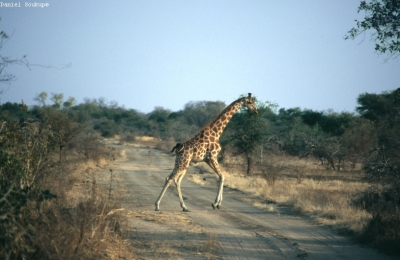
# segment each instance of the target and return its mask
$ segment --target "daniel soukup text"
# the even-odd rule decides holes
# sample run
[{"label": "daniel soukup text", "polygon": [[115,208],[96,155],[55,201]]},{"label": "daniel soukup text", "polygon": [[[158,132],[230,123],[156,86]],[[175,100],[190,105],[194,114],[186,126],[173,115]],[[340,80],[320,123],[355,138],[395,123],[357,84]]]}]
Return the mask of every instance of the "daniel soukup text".
[{"label": "daniel soukup text", "polygon": [[8,7],[10,8],[31,7],[42,8],[49,7],[49,3],[33,2],[23,2],[25,3],[17,2],[0,2],[0,8]]}]

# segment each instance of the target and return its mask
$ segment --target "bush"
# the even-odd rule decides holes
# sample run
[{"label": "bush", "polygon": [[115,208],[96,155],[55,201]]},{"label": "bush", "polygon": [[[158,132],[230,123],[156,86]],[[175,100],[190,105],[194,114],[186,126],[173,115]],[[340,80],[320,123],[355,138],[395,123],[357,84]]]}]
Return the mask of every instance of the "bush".
[{"label": "bush", "polygon": [[269,157],[268,155],[268,159],[264,160],[260,165],[263,177],[266,179],[269,186],[274,186],[275,182],[280,174],[288,168],[287,162],[281,158],[270,155]]},{"label": "bush", "polygon": [[119,133],[119,131],[118,127],[113,121],[109,120],[106,120],[95,123],[93,129],[99,131],[102,137],[104,137],[108,138],[113,137],[117,134]]},{"label": "bush", "polygon": [[86,171],[88,166],[77,155],[76,151],[85,155],[84,160],[91,159],[101,159],[99,153],[107,151],[98,141],[98,135],[91,132],[82,133],[85,126],[74,122],[66,113],[49,108],[39,108],[26,120],[18,118],[9,117],[0,124],[0,259],[93,259],[108,258],[107,244],[114,238],[116,208],[118,205],[112,203],[100,194],[94,180],[91,187],[87,187],[90,191],[90,196],[79,196],[79,203],[71,203],[71,197],[67,195],[76,182],[73,172],[85,165]]},{"label": "bush", "polygon": [[365,192],[357,199],[356,204],[363,207],[372,214],[372,219],[363,231],[359,236],[359,240],[365,243],[370,244],[390,252],[400,255],[400,250],[397,245],[400,245],[400,187],[391,185],[381,186],[383,185],[375,185]]}]

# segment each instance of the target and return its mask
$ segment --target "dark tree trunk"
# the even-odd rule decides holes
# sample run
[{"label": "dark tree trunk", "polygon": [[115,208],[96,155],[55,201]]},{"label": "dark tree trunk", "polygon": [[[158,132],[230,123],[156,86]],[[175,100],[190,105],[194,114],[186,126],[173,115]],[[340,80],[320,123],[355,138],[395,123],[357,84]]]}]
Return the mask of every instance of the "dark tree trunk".
[{"label": "dark tree trunk", "polygon": [[247,175],[250,175],[251,174],[252,164],[252,157],[248,155],[247,158]]}]

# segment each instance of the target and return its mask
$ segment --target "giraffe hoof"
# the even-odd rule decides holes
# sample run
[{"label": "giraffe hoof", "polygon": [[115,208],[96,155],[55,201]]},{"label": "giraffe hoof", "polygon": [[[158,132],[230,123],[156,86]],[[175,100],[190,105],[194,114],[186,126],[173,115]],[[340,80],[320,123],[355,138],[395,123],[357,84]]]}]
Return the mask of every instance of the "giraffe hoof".
[{"label": "giraffe hoof", "polygon": [[220,205],[215,203],[216,204],[213,203],[211,204],[214,210],[217,208],[218,209],[220,209]]},{"label": "giraffe hoof", "polygon": [[183,208],[183,212],[190,212],[187,208]]}]

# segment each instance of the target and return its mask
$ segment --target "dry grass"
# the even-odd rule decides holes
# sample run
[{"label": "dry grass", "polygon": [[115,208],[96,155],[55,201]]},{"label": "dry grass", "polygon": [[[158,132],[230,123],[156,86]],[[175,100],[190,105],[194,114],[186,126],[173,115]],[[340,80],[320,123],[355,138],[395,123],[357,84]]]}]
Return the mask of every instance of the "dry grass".
[{"label": "dry grass", "polygon": [[[238,167],[238,159],[233,167],[225,163],[222,168],[226,176],[225,185],[231,188],[240,190],[259,197],[268,201],[273,201],[279,204],[288,206],[300,213],[308,215],[312,217],[322,224],[331,226],[339,230],[353,233],[357,233],[361,232],[371,219],[371,214],[359,206],[356,206],[353,202],[355,197],[369,188],[370,184],[361,181],[361,176],[358,172],[354,173],[329,171],[312,161],[301,161],[288,157],[284,157],[278,156],[278,158],[273,158],[274,165],[278,165],[280,173],[273,181],[263,174],[257,174],[249,176],[242,174],[245,172],[244,167]],[[207,185],[211,182],[204,182],[202,178],[216,178],[205,165],[200,165],[200,171],[211,173],[204,175],[188,175],[190,180],[201,185]],[[270,211],[274,211],[274,205],[260,201],[253,204],[256,206]],[[359,175],[359,181],[355,181]],[[282,167],[286,170],[281,171]],[[277,170],[270,166],[273,170]]]},{"label": "dry grass", "polygon": [[126,240],[122,239],[120,228],[122,210],[117,202],[116,194],[111,197],[109,191],[97,184],[99,180],[109,178],[109,174],[100,174],[99,171],[108,166],[107,162],[104,157],[99,157],[97,161],[91,160],[71,163],[74,156],[70,156],[69,160],[60,172],[47,180],[51,184],[52,190],[56,190],[57,200],[49,201],[42,206],[41,211],[46,213],[40,216],[43,220],[44,225],[39,226],[43,229],[38,238],[41,244],[46,245],[39,254],[43,257],[50,259],[88,259],[92,258],[101,259],[119,259],[123,257],[131,259],[135,258],[135,256]]}]

